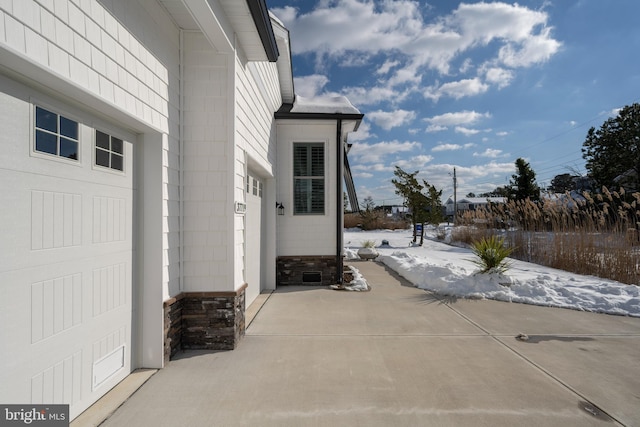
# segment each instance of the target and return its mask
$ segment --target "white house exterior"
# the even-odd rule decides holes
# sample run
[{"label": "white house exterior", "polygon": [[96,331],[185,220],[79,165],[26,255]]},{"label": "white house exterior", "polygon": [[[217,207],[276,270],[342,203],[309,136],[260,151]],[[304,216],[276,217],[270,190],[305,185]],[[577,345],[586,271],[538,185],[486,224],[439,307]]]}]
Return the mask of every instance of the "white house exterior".
[{"label": "white house exterior", "polygon": [[[292,255],[339,258],[342,191],[340,178],[346,133],[356,128],[362,116],[356,109],[317,112],[311,106],[296,113],[287,29],[267,11],[264,0],[5,0],[0,2],[0,192],[4,206],[0,214],[0,334],[1,346],[0,403],[68,403],[73,419],[136,368],[161,368],[175,351],[191,348],[234,349],[244,333],[244,310],[262,290],[276,288],[276,259]],[[324,214],[294,214],[293,146],[299,142],[324,146]],[[285,205],[284,215],[277,215],[276,202]]]},{"label": "white house exterior", "polygon": [[[458,214],[468,211],[473,211],[478,209],[487,207],[489,203],[500,204],[504,204],[507,198],[501,197],[465,197],[460,199],[456,200],[457,210]],[[446,216],[453,216],[455,212],[454,202],[453,197],[449,197],[445,203],[445,208]]]}]

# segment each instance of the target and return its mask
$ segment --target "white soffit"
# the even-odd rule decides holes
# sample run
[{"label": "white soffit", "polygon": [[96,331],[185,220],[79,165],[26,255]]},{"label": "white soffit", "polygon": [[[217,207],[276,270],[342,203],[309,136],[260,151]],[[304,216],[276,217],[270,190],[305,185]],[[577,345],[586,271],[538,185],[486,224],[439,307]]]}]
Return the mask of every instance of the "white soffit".
[{"label": "white soffit", "polygon": [[189,11],[185,6],[181,0],[158,0],[160,4],[164,7],[179,28],[186,30],[199,30],[198,25],[191,15]]},{"label": "white soffit", "polygon": [[278,18],[274,14],[270,13],[274,33],[280,54],[277,61],[278,74],[282,98],[282,103],[293,103],[295,98],[290,49],[290,41],[289,32]]},{"label": "white soffit", "polygon": [[248,60],[253,61],[269,61],[268,57],[252,16],[246,0],[219,0],[219,1],[227,16],[237,36],[242,49],[246,55]]},{"label": "white soffit", "polygon": [[225,16],[225,11],[221,9],[219,2],[216,0],[181,0],[191,16],[210,43],[221,53],[230,53],[234,52],[234,44],[232,39],[233,29]]},{"label": "white soffit", "polygon": [[158,0],[172,17],[179,27],[186,30],[201,30],[219,52],[230,53],[234,50],[233,33],[237,36],[238,41],[249,61],[267,61],[268,57],[246,0]]}]

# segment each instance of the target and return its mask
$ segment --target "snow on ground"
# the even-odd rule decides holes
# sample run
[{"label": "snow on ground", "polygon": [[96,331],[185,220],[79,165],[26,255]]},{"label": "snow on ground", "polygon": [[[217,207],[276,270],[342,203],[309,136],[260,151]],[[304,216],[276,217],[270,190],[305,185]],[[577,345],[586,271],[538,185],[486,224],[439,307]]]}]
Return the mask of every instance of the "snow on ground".
[{"label": "snow on ground", "polygon": [[[472,261],[475,257],[470,249],[452,246],[436,240],[434,230],[426,230],[423,247],[413,246],[411,230],[395,230],[362,231],[349,228],[344,234],[346,259],[358,259],[357,250],[362,247],[364,241],[373,240],[380,255],[377,259],[420,288],[444,295],[466,298],[490,299],[621,315],[640,317],[640,287],[591,276],[585,276],[513,259],[511,267],[503,274],[478,274],[479,269]],[[380,247],[384,239],[390,243],[387,247]]]}]

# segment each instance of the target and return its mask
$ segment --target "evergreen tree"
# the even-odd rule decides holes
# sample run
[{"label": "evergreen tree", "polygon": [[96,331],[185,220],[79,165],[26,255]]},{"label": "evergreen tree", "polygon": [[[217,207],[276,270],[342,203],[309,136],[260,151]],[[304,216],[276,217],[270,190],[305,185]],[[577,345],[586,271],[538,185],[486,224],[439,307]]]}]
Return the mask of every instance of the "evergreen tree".
[{"label": "evergreen tree", "polygon": [[616,117],[607,119],[597,131],[593,126],[588,132],[582,150],[583,157],[586,161],[586,166],[589,176],[595,180],[598,186],[604,186],[614,188],[623,186],[630,191],[640,191],[640,104],[635,103],[621,109]]},{"label": "evergreen tree", "polygon": [[533,201],[538,201],[540,198],[540,189],[537,184],[535,179],[536,175],[532,168],[530,166],[528,162],[521,158],[518,158],[515,163],[516,169],[516,174],[512,175],[512,178],[510,182],[511,187],[511,191],[509,198],[513,200],[523,200],[528,198]]},{"label": "evergreen tree", "polygon": [[[396,188],[396,193],[405,199],[405,204],[411,212],[411,218],[414,232],[413,241],[415,243],[417,239],[417,224],[432,223],[436,224],[442,221],[442,206],[441,199],[442,190],[438,190],[433,186],[429,185],[427,181],[423,180],[421,185],[416,177],[419,172],[419,170],[409,174],[396,165],[394,175],[397,177],[391,180]],[[420,246],[423,242],[423,233],[420,234]],[[426,193],[422,192],[426,189]]]},{"label": "evergreen tree", "polygon": [[574,190],[576,187],[574,178],[576,178],[568,173],[557,175],[552,179],[549,188],[550,191],[556,193],[564,193],[568,191]]}]

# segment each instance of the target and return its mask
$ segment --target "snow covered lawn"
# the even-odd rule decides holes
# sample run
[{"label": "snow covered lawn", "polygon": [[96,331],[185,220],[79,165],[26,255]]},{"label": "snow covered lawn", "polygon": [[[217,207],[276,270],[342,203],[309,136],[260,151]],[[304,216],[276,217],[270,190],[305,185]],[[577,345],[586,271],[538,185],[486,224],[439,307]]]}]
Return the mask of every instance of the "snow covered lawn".
[{"label": "snow covered lawn", "polygon": [[[357,251],[365,240],[374,240],[380,255],[377,259],[420,288],[444,295],[466,298],[482,298],[605,313],[640,317],[640,287],[591,276],[585,276],[521,261],[514,260],[510,269],[504,274],[476,274],[479,268],[471,261],[475,258],[471,250],[448,245],[435,239],[435,230],[426,229],[423,247],[411,246],[412,235],[410,230],[397,230],[363,231],[345,230],[344,238],[346,260],[358,258]],[[384,239],[389,242],[389,247],[379,247]]]}]

